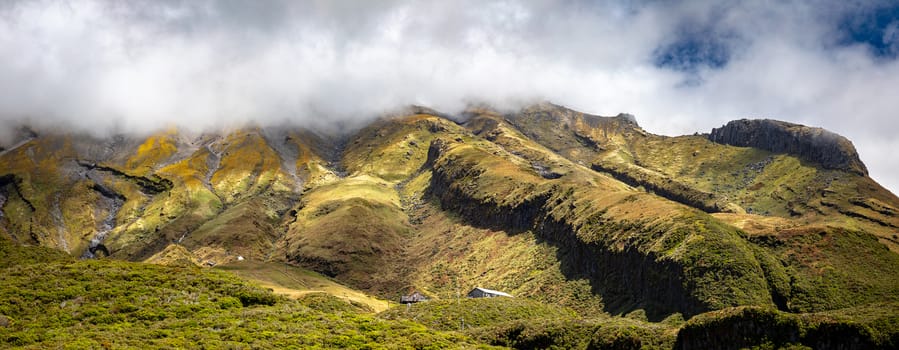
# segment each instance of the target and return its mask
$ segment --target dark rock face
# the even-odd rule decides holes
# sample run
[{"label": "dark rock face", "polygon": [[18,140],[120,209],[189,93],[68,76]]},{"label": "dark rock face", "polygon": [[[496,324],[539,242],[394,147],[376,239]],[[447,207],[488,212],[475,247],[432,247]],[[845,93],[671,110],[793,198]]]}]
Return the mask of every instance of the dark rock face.
[{"label": "dark rock face", "polygon": [[[131,175],[114,168],[82,161],[78,161],[78,164],[83,167],[90,170],[98,170],[108,172],[116,176],[122,177],[132,182],[141,187],[142,192],[152,195],[155,195],[172,189],[173,185],[172,181],[167,179],[161,178],[155,175],[148,177]],[[105,192],[101,191],[105,196],[110,197],[121,196],[119,195],[109,195]]]},{"label": "dark rock face", "polygon": [[757,148],[778,153],[785,153],[795,155],[805,160],[818,163],[825,168],[843,170],[867,176],[867,170],[865,166],[860,160],[854,147],[850,141],[844,137],[826,130],[780,121],[766,119],[762,120],[753,120],[743,119],[730,122],[720,128],[714,128],[708,138],[712,141],[718,143],[736,146]]}]

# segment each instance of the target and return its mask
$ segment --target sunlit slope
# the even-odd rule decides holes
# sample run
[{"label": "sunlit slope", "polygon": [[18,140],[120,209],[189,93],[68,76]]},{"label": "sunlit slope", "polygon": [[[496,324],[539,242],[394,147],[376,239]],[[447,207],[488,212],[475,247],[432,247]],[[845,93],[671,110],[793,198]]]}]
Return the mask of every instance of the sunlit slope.
[{"label": "sunlit slope", "polygon": [[[222,135],[209,134],[191,135],[169,130],[143,138],[114,137],[109,140],[47,133],[4,153],[0,160],[9,171],[3,175],[3,230],[11,237],[23,243],[48,245],[80,256],[91,244],[91,240],[102,242],[114,256],[130,259],[143,259],[173,243],[182,243],[193,249],[213,247],[232,257],[241,254],[261,257],[269,255],[273,244],[278,235],[273,227],[280,223],[281,215],[293,203],[304,180],[300,175],[312,177],[319,158],[306,152],[297,152],[296,158],[288,160],[289,154],[278,153],[259,128],[250,128]],[[298,144],[301,140],[285,138],[273,142]],[[252,222],[273,224],[261,228]]]},{"label": "sunlit slope", "polygon": [[47,135],[32,139],[4,152],[0,159],[0,194],[3,198],[2,213],[0,221],[4,233],[15,241],[25,244],[38,244],[59,249],[79,256],[98,231],[109,229],[111,223],[119,215],[114,203],[123,200],[117,197],[117,193],[135,193],[140,191],[139,186],[133,181],[91,167],[97,159],[110,158],[113,154],[102,147],[107,141],[79,135]]},{"label": "sunlit slope", "polygon": [[320,294],[332,296],[359,307],[361,311],[381,312],[387,309],[390,301],[376,298],[368,294],[349,288],[318,273],[298,267],[274,262],[269,263],[250,261],[242,261],[216,267],[228,271],[271,290],[276,294],[284,295],[294,299],[302,299],[308,297],[315,297]]},{"label": "sunlit slope", "polygon": [[429,143],[437,133],[455,128],[457,133],[465,131],[449,121],[432,115],[414,115],[409,117],[384,119],[361,130],[348,141],[331,165],[334,177],[324,177],[306,190],[295,208],[291,210],[285,234],[280,243],[282,256],[285,260],[311,268],[346,282],[353,286],[385,296],[394,297],[408,287],[408,277],[417,267],[408,265],[407,247],[415,238],[414,229],[404,208],[406,199],[401,191],[413,176],[423,170]]},{"label": "sunlit slope", "polygon": [[172,128],[143,136],[92,137],[48,132],[33,135],[0,154],[0,233],[21,244],[40,245],[63,250],[75,256],[109,253],[116,259],[208,266],[237,262],[292,264],[321,273],[355,290],[391,300],[414,289],[437,299],[452,299],[476,286],[502,290],[542,302],[559,304],[581,313],[623,315],[641,311],[654,321],[736,306],[770,307],[792,312],[815,312],[896,300],[899,291],[897,241],[899,200],[861,172],[824,166],[808,156],[720,144],[703,135],[667,137],[644,132],[631,116],[597,117],[545,103],[505,114],[485,108],[470,109],[456,121],[421,107],[384,117],[354,132],[331,134],[290,127],[249,127],[199,135]]},{"label": "sunlit slope", "polygon": [[[114,255],[132,259],[146,258],[172,243],[182,244],[191,249],[212,248],[220,251],[218,259],[223,256],[243,254],[256,257],[267,255],[276,236],[271,227],[265,228],[266,223],[280,221],[276,212],[289,206],[294,181],[281,166],[280,156],[266,143],[259,129],[250,128],[223,135],[201,135],[182,146],[187,149],[185,157],[173,160],[155,171],[156,175],[170,179],[176,183],[171,189],[132,211],[134,218],[126,223],[117,234],[112,235],[107,244]],[[140,150],[152,153],[155,148],[145,149],[139,148],[136,157],[140,158]],[[222,232],[224,226],[231,228]],[[250,205],[254,210],[245,210]]]},{"label": "sunlit slope", "polygon": [[432,330],[414,321],[377,318],[364,306],[347,302],[344,298],[317,293],[293,299],[282,297],[254,283],[245,281],[228,272],[190,267],[173,267],[117,261],[108,259],[79,261],[31,247],[12,246],[5,238],[0,238],[0,253],[18,260],[0,266],[0,347],[31,349],[62,348],[112,348],[133,349],[156,348],[312,348],[466,348],[483,347],[482,343],[462,334]]},{"label": "sunlit slope", "polygon": [[[776,153],[754,148],[729,146],[712,142],[705,136],[662,137],[644,132],[627,117],[606,118],[586,115],[551,105],[542,105],[501,117],[523,133],[573,160],[587,164],[598,173],[612,176],[638,189],[654,193],[667,199],[710,212],[715,219],[741,229],[740,236],[747,238],[766,272],[773,299],[780,308],[794,310],[821,310],[853,306],[890,297],[899,287],[891,271],[896,269],[896,197],[866,176],[856,171],[825,168],[812,160],[792,154]],[[553,118],[568,122],[573,127],[553,129],[551,133],[539,124]],[[563,145],[569,145],[594,158],[574,157]],[[592,120],[593,129],[579,128],[581,118]]]},{"label": "sunlit slope", "polygon": [[560,248],[558,256],[569,279],[587,279],[609,309],[617,311],[644,308],[657,316],[674,312],[696,313],[706,309],[745,304],[771,304],[764,272],[751,247],[736,230],[697,210],[642,192],[622,187],[620,183],[606,176],[580,177],[573,174],[584,170],[572,168],[572,174],[556,179],[547,179],[541,176],[523,159],[499,150],[482,149],[475,144],[447,141],[437,146],[431,190],[440,200],[443,207],[485,227],[507,228],[513,232],[534,230],[537,238]]},{"label": "sunlit slope", "polygon": [[[656,323],[647,322],[642,309],[620,317],[577,312],[554,303],[542,303],[526,298],[461,299],[437,300],[410,306],[395,306],[375,316],[371,311],[383,303],[310,272],[285,265],[244,261],[222,267],[254,282],[246,282],[227,272],[187,266],[158,266],[105,259],[78,261],[57,250],[43,247],[25,247],[0,237],[0,318],[0,346],[7,348],[45,348],[248,347],[271,348],[310,347],[345,348],[487,348],[492,345],[520,348],[607,348],[611,349],[721,347],[895,348],[899,337],[896,328],[896,304],[884,303],[820,313],[790,314],[760,307],[740,307],[700,314],[686,322],[677,314]],[[358,295],[372,303],[359,302]]]},{"label": "sunlit slope", "polygon": [[[655,135],[645,132],[628,116],[610,117],[592,116],[549,104],[542,104],[502,117],[516,128],[535,141],[572,160],[672,199],[712,212],[748,213],[796,219],[799,223],[826,223],[856,227],[876,235],[895,250],[898,240],[892,236],[899,228],[899,199],[865,175],[851,168],[846,170],[823,166],[813,158],[787,153],[776,153],[756,148],[731,146],[710,141],[708,135],[669,137]],[[837,135],[834,148],[849,148],[843,152],[855,153],[848,141]],[[547,128],[555,120],[563,127]]]}]

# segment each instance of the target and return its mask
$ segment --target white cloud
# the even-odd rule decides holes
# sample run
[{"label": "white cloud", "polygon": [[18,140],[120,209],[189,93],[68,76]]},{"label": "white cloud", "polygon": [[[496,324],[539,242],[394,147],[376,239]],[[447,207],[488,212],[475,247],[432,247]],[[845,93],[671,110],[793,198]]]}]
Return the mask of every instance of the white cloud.
[{"label": "white cloud", "polygon": [[[844,14],[872,4],[835,1],[828,6],[798,2],[687,2],[683,3],[612,1],[425,1],[409,2],[387,1],[157,1],[133,2],[76,0],[68,1],[16,1],[0,3],[0,105],[0,120],[6,124],[26,118],[45,124],[71,123],[86,128],[118,128],[142,130],[172,123],[198,128],[250,121],[310,123],[359,120],[402,105],[421,104],[449,112],[457,111],[470,101],[485,101],[507,107],[541,98],[584,111],[607,115],[630,111],[648,131],[672,135],[707,131],[729,120],[746,117],[768,117],[828,128],[852,139],[874,178],[891,188],[899,189],[899,165],[887,150],[896,149],[898,99],[891,97],[899,80],[898,60],[874,56],[863,44],[840,45],[839,20]],[[729,61],[719,69],[701,66],[685,73],[654,65],[658,50],[678,40],[683,33],[698,30],[729,49]],[[895,24],[884,29],[883,38],[895,44]]]}]

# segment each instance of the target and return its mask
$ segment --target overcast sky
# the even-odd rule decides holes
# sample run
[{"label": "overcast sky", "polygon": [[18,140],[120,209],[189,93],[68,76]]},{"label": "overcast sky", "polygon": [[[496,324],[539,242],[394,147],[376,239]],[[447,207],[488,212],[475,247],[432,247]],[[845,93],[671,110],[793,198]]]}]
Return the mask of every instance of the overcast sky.
[{"label": "overcast sky", "polygon": [[894,191],[899,188],[899,131],[899,4],[895,1],[687,1],[676,4],[671,1],[386,1],[27,1],[7,0],[0,2],[0,122],[8,126],[20,121],[103,130],[146,130],[172,124],[202,128],[254,121],[265,123],[326,123],[367,118],[400,106],[419,103],[451,114],[472,102],[485,102],[509,109],[533,101],[546,100],[600,116],[629,112],[650,132],[668,135],[701,133],[738,118],[772,118],[827,128],[852,139],[874,178]]}]

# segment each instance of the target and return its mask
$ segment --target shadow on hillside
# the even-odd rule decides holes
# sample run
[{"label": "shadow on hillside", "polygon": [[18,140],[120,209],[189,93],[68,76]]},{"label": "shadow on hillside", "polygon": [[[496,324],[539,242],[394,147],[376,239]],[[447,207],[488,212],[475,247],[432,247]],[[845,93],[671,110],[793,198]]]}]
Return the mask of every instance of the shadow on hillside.
[{"label": "shadow on hillside", "polygon": [[427,195],[435,199],[442,209],[456,213],[467,223],[475,227],[506,232],[510,236],[529,231],[533,232],[538,243],[544,243],[557,248],[556,258],[560,261],[562,272],[568,280],[587,279],[590,283],[592,292],[602,297],[607,312],[614,315],[622,315],[640,309],[644,310],[649,320],[657,322],[674,313],[681,313],[686,318],[710,310],[683,287],[683,269],[675,263],[657,259],[653,254],[641,252],[632,247],[625,247],[619,250],[596,243],[587,243],[578,239],[573,228],[567,224],[555,220],[543,212],[547,197],[535,197],[513,207],[507,207],[493,203],[484,203],[473,200],[447,185],[440,182],[439,176],[434,176]]}]

